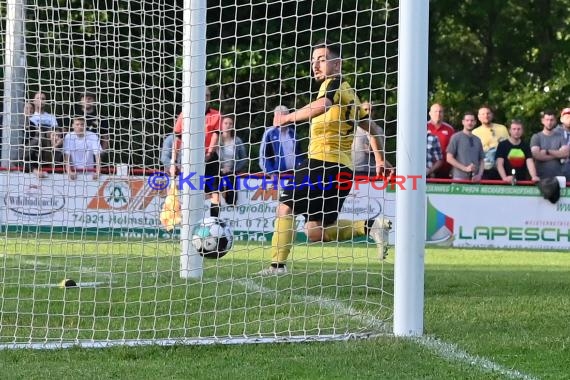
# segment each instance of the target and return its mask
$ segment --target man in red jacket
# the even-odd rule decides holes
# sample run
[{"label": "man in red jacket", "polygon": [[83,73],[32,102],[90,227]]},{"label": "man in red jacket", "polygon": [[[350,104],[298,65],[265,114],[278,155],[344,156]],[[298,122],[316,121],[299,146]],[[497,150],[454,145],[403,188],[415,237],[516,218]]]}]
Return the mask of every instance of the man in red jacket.
[{"label": "man in red jacket", "polygon": [[[427,124],[427,130],[438,138],[444,158],[445,158],[447,151],[447,147],[452,136],[455,132],[454,128],[449,124],[443,121],[444,117],[444,107],[438,103],[434,103],[430,108],[429,114],[430,118],[429,122]],[[438,178],[444,178],[449,179],[451,167],[444,159],[444,163],[439,169],[432,173],[432,176]]]},{"label": "man in red jacket", "polygon": [[[205,148],[205,176],[214,178],[205,184],[204,192],[210,195],[211,204],[210,209],[210,216],[215,217],[219,217],[220,209],[219,177],[220,173],[218,150],[221,125],[221,116],[219,111],[211,107],[210,108],[211,94],[210,88],[206,88]],[[181,133],[182,135],[184,118],[182,113],[180,113],[174,127],[174,133],[176,137],[173,147],[170,170],[170,175],[174,177],[178,169],[176,164],[178,155],[182,144]]]}]

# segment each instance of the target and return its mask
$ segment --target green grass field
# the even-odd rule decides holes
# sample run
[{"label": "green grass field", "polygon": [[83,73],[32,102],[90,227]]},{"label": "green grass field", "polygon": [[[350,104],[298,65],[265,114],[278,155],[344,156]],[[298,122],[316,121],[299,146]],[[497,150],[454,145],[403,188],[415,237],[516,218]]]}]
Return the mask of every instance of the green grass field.
[{"label": "green grass field", "polygon": [[[0,350],[0,378],[44,378],[48,377],[97,379],[118,378],[251,378],[274,379],[430,378],[437,379],[523,378],[570,379],[570,328],[567,320],[570,315],[569,253],[442,249],[426,250],[425,306],[425,337],[417,340],[391,337],[393,256],[382,266],[363,244],[342,246],[300,245],[295,248],[293,274],[277,278],[263,279],[250,275],[267,263],[267,254],[259,244],[237,244],[233,252],[217,262],[208,260],[202,283],[179,279],[178,244],[166,242],[75,242],[53,239],[19,239],[14,237],[1,239],[0,262],[0,343],[43,341],[162,339],[181,337],[264,337],[298,335],[342,335],[348,332],[380,335],[370,339],[327,342],[233,345],[122,347],[99,349],[29,350]],[[55,285],[63,278],[100,285],[63,290]]]}]

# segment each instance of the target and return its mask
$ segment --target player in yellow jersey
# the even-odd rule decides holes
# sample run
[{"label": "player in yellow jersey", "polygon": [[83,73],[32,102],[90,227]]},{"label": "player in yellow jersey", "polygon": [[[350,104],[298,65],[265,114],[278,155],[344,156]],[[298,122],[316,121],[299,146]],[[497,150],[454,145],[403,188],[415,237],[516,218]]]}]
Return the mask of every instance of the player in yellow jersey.
[{"label": "player in yellow jersey", "polygon": [[[313,49],[311,63],[313,73],[316,80],[321,83],[317,99],[299,110],[281,117],[278,121],[280,125],[300,122],[310,120],[310,141],[308,151],[308,161],[305,168],[296,170],[292,183],[283,190],[280,196],[271,247],[272,253],[272,262],[270,267],[263,270],[257,274],[264,276],[287,274],[286,262],[293,244],[295,231],[295,215],[303,215],[305,219],[305,233],[310,241],[340,241],[368,235],[377,243],[380,258],[384,259],[387,251],[388,233],[391,227],[390,221],[382,216],[366,221],[338,220],[338,215],[351,188],[353,176],[351,154],[354,129],[358,125],[378,140],[382,130],[369,117],[368,113],[360,107],[360,102],[351,86],[341,78],[341,58],[339,46],[319,42]],[[382,159],[377,165],[377,175],[382,175],[384,163]]]}]

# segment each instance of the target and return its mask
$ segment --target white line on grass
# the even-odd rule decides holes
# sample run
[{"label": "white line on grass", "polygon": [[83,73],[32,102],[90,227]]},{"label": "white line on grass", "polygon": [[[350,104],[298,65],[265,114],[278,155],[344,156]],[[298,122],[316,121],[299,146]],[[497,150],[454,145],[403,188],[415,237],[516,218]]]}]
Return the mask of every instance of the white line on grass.
[{"label": "white line on grass", "polygon": [[36,259],[33,260],[29,259],[19,259],[18,262],[22,264],[30,265],[34,266],[34,270],[38,267],[42,267],[50,269],[67,270],[73,272],[78,272],[81,274],[92,274],[96,276],[105,277],[109,278],[113,274],[109,272],[100,272],[94,267],[90,267],[84,266],[78,267],[63,265],[55,265],[48,262]]},{"label": "white line on grass", "polygon": [[470,365],[478,367],[487,372],[498,373],[512,379],[534,380],[538,379],[532,376],[516,370],[509,369],[488,359],[471,355],[454,344],[444,342],[432,337],[420,337],[416,338],[412,338],[412,340],[425,347],[435,352],[440,356],[450,361],[456,361],[466,363]]},{"label": "white line on grass", "polygon": [[[533,376],[521,372],[516,370],[513,370],[482,357],[471,355],[454,344],[444,342],[436,338],[423,336],[409,339],[428,349],[447,361],[458,362],[464,363],[475,367],[484,372],[498,373],[511,379],[533,380],[538,379]],[[331,309],[338,312],[357,317],[367,325],[376,327],[384,334],[389,335],[387,324],[369,313],[364,313],[351,307],[348,307],[341,302],[328,298],[291,294],[292,298],[307,303],[316,303],[325,308]],[[258,292],[265,294],[275,294],[279,291],[266,288],[251,279],[240,279],[235,281],[251,291]]]},{"label": "white line on grass", "polygon": [[[306,303],[318,304],[320,307],[330,309],[338,313],[353,316],[364,323],[377,329],[383,333],[388,333],[388,327],[385,322],[373,316],[353,308],[333,299],[313,296],[302,296],[293,294],[292,296],[299,301]],[[250,279],[240,279],[235,281],[251,291],[267,294],[277,294],[279,291],[269,289],[262,286]]]},{"label": "white line on grass", "polygon": [[[78,282],[76,287],[96,287],[104,285],[110,285],[114,282],[111,281],[112,273],[108,272],[98,272],[95,267],[78,267],[54,265],[46,261],[35,259],[26,259],[13,257],[17,262],[21,264],[34,266],[33,267],[36,271],[38,267],[53,270],[65,270],[73,272],[78,272],[81,274],[90,274],[99,277],[107,278],[108,281],[104,282]],[[49,288],[50,287],[62,287],[59,283],[57,284],[20,284],[20,286],[29,287]]]}]

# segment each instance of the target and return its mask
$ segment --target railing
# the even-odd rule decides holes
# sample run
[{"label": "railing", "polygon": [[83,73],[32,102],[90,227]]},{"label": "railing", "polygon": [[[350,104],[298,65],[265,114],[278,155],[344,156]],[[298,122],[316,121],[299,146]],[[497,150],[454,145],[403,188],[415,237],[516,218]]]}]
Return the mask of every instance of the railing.
[{"label": "railing", "polygon": [[[525,181],[518,181],[514,184],[500,180],[482,180],[476,183],[469,180],[460,180],[433,178],[428,178],[426,183],[437,183],[446,184],[450,183],[465,184],[480,184],[487,185],[510,186],[536,186],[536,183],[529,180]],[[131,167],[128,168],[128,175],[137,176],[144,176],[153,174],[159,172],[163,172],[162,169]],[[101,174],[115,174],[117,170],[115,166],[103,166],[101,169]],[[61,165],[50,169],[44,168],[42,170],[47,173],[64,173],[64,167]],[[258,178],[271,176],[261,172],[254,173],[239,173],[238,175],[243,176],[260,177]],[[0,167],[0,171],[9,171],[20,172],[24,171],[24,167],[12,167],[10,168]],[[393,177],[383,178],[385,177],[368,177],[368,181],[383,181],[386,179],[393,182]],[[280,173],[278,177],[290,178],[294,174],[291,172]],[[93,172],[95,169],[86,169],[85,172]],[[567,182],[567,187],[570,187],[570,182]]]}]

